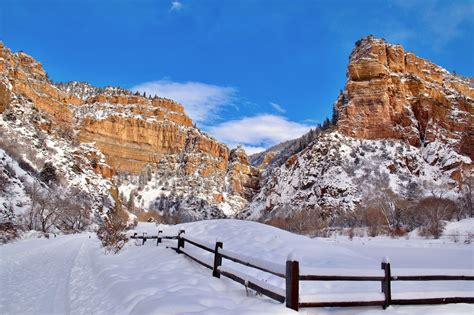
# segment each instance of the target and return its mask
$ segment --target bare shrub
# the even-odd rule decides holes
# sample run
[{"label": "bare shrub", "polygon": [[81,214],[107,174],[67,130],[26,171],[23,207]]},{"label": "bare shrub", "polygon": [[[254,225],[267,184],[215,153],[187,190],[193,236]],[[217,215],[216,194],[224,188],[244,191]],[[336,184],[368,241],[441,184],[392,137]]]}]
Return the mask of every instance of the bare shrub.
[{"label": "bare shrub", "polygon": [[138,222],[149,222],[152,218],[153,222],[161,223],[165,223],[163,217],[156,211],[152,210],[148,211],[141,210],[137,213],[136,214]]},{"label": "bare shrub", "polygon": [[354,235],[354,228],[352,227],[348,229],[347,234],[347,235],[352,242]]},{"label": "bare shrub", "polygon": [[394,238],[402,237],[407,235],[408,233],[409,232],[405,229],[401,227],[395,227],[389,231],[391,237]]},{"label": "bare shrub", "polygon": [[288,228],[288,223],[287,219],[283,217],[278,216],[276,217],[275,217],[263,222],[264,223],[278,228],[287,230]]},{"label": "bare shrub", "polygon": [[319,208],[317,209],[308,209],[299,211],[295,211],[291,212],[288,216],[279,215],[272,218],[263,222],[263,223],[282,229],[296,233],[300,234],[304,234],[314,236],[328,237],[327,236],[329,232],[328,227],[329,221],[322,213]]},{"label": "bare shrub", "polygon": [[368,229],[368,232],[369,236],[374,237],[382,233],[383,230],[387,223],[386,218],[381,209],[377,207],[368,207],[365,212],[364,215],[365,222]]},{"label": "bare shrub", "polygon": [[4,223],[0,223],[0,244],[4,244],[9,242],[19,237],[20,227],[17,225],[11,222],[6,222]]},{"label": "bare shrub", "polygon": [[457,204],[451,200],[438,197],[432,196],[423,199],[418,203],[416,216],[421,224],[420,235],[425,236],[429,235],[439,239],[444,229],[444,223],[443,221],[452,219],[457,211]]},{"label": "bare shrub", "polygon": [[128,238],[125,233],[127,227],[126,223],[120,220],[116,219],[112,219],[106,218],[100,226],[100,227],[97,231],[97,235],[102,244],[106,252],[115,254],[119,252],[127,242]]}]

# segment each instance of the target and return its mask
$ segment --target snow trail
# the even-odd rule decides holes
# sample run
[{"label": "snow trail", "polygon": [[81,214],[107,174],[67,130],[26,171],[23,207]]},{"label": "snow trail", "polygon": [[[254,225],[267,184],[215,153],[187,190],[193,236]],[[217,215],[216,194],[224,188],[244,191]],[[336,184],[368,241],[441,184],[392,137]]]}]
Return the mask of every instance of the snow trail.
[{"label": "snow trail", "polygon": [[[69,284],[70,274],[80,249],[87,236],[79,235],[74,237],[64,236],[54,238],[38,240],[30,240],[10,246],[0,246],[0,282],[3,288],[0,295],[0,313],[11,314],[23,313],[38,314],[62,314],[69,313]],[[34,248],[28,246],[34,244]]]}]

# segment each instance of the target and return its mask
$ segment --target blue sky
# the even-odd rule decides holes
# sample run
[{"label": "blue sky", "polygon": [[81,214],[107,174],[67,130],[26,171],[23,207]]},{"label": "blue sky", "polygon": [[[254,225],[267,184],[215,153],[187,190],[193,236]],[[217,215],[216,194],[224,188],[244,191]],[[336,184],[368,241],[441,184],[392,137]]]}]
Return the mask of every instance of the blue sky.
[{"label": "blue sky", "polygon": [[56,81],[80,80],[99,86],[118,85],[126,88],[143,90],[176,99],[184,104],[187,111],[202,129],[230,145],[242,144],[251,152],[300,135],[308,129],[331,115],[332,105],[345,82],[348,57],[356,41],[363,36],[373,34],[390,42],[404,45],[406,50],[411,51],[446,68],[468,76],[474,76],[474,1],[328,1],[278,0],[269,1],[247,0],[234,1],[188,0],[173,1],[163,0],[110,1],[84,0],[1,0],[0,5],[0,39],[14,51],[23,50],[42,62],[52,79]]}]

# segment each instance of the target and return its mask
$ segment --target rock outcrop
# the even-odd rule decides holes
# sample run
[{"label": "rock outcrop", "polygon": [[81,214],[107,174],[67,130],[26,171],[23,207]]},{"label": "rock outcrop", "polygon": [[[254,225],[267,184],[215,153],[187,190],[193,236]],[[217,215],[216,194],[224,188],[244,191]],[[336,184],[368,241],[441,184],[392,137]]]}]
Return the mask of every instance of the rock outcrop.
[{"label": "rock outcrop", "polygon": [[417,57],[412,53],[406,52],[402,46],[389,44],[382,40],[370,36],[357,42],[356,47],[351,54],[347,74],[347,81],[345,89],[338,98],[335,106],[339,113],[338,130],[348,136],[365,139],[396,139],[405,141],[412,145],[419,147],[436,140],[451,144],[457,152],[474,158],[474,132],[473,128],[474,100],[474,91],[469,82],[424,59]]},{"label": "rock outcrop", "polygon": [[228,176],[230,180],[230,192],[239,195],[245,199],[250,200],[255,194],[259,190],[260,178],[260,171],[256,168],[250,165],[248,158],[245,152],[242,147],[238,147],[230,152],[230,161],[228,173]]}]

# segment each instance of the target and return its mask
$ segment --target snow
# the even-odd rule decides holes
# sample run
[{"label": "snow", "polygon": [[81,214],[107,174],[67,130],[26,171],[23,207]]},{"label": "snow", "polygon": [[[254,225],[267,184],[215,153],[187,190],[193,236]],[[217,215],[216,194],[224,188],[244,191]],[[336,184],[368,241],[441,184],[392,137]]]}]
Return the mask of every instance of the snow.
[{"label": "snow", "polygon": [[467,218],[462,220],[454,222],[450,222],[446,225],[445,230],[443,234],[446,235],[462,235],[466,236],[466,235],[470,234],[474,235],[474,218]]},{"label": "snow", "polygon": [[422,268],[424,269],[408,268],[404,268],[402,269],[391,269],[391,273],[393,277],[406,276],[434,276],[438,275],[455,276],[467,276],[474,277],[474,269],[430,269]]},{"label": "snow", "polygon": [[200,254],[202,253],[195,249],[191,249],[184,247],[186,248],[179,249],[183,252],[191,256],[205,264],[209,266],[213,266],[213,261],[210,257],[206,257]]},{"label": "snow", "polygon": [[195,238],[188,235],[186,235],[184,236],[186,240],[189,240],[195,243],[197,243],[212,250],[214,249],[215,246],[216,245],[209,242],[206,242]]},{"label": "snow", "polygon": [[[297,314],[283,305],[265,296],[247,295],[245,287],[225,277],[213,278],[210,270],[166,247],[177,242],[165,240],[158,246],[151,240],[142,246],[136,246],[134,241],[129,242],[123,251],[116,255],[105,255],[94,234],[83,233],[49,238],[32,238],[0,246],[0,314],[24,313],[33,314],[212,314]],[[289,253],[297,251],[302,270],[336,268],[351,270],[367,269],[379,273],[381,257],[387,255],[391,257],[393,269],[410,268],[442,269],[444,273],[454,269],[473,269],[474,245],[421,239],[355,238],[351,241],[346,238],[335,239],[311,238],[297,235],[255,222],[234,220],[209,220],[170,226],[140,223],[133,233],[153,235],[160,229],[167,235],[175,235],[179,229],[185,229],[186,234],[204,242],[212,243],[219,237],[227,250],[278,264],[284,264]],[[314,300],[337,296],[366,298],[380,295],[380,282],[316,281],[300,281],[300,292],[302,299]],[[334,308],[304,308],[299,311],[304,314],[473,314],[474,306],[467,304],[408,306],[392,306],[383,312],[382,307]],[[392,295],[431,296],[445,292],[470,296],[474,290],[472,281],[436,281],[428,282],[396,281],[392,283]],[[244,275],[247,280],[256,281],[268,288],[285,288],[285,279],[223,259],[223,269]],[[185,251],[209,262],[213,255],[186,243]]]},{"label": "snow", "polygon": [[396,293],[392,294],[392,299],[414,299],[419,298],[417,299],[430,298],[443,298],[466,297],[474,297],[474,292],[469,292],[463,291],[459,292],[455,291],[440,291],[436,292],[431,292],[427,294],[423,292],[410,292]]},{"label": "snow", "polygon": [[300,303],[316,302],[320,303],[329,302],[341,302],[358,301],[363,302],[374,301],[378,301],[383,302],[385,299],[383,293],[368,293],[341,293],[329,294],[307,295],[302,295],[300,298]]},{"label": "snow", "polygon": [[302,267],[300,270],[300,275],[307,275],[330,276],[343,276],[366,277],[384,277],[384,271],[381,269],[378,270],[374,269],[365,269],[343,268],[319,268]]},{"label": "snow", "polygon": [[281,274],[285,274],[286,270],[284,265],[275,263],[274,262],[266,261],[261,259],[240,254],[230,251],[223,249],[219,249],[218,251],[222,254],[230,257],[238,259],[242,261],[253,265],[260,268],[266,269],[273,272],[274,273]]},{"label": "snow", "polygon": [[278,294],[278,295],[285,296],[287,292],[283,288],[272,285],[266,282],[261,281],[254,277],[249,276],[232,268],[224,266],[220,266],[218,269],[222,272],[225,272],[233,274],[245,280],[246,284],[250,282],[255,284],[263,288]]}]

